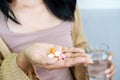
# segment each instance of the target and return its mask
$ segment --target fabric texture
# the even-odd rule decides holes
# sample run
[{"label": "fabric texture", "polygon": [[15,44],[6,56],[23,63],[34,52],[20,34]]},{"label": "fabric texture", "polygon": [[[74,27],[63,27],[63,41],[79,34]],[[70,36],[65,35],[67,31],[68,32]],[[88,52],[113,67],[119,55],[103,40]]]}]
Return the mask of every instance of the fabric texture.
[{"label": "fabric texture", "polygon": [[[72,30],[72,34],[74,45],[75,47],[82,48],[82,49],[87,45],[87,41],[83,33],[82,26],[82,22],[79,11],[78,7],[76,7],[75,16],[75,21],[73,23]],[[74,73],[76,80],[88,80],[88,77],[87,70],[84,66],[80,65],[76,66],[75,65],[72,69]]]},{"label": "fabric texture", "polygon": [[2,55],[3,57],[2,59],[0,55],[0,59],[1,60],[0,67],[0,80],[39,80],[37,77],[35,71],[34,73],[34,69],[31,65],[29,68],[30,68],[28,74],[25,74],[24,71],[21,70],[18,66],[16,62],[16,60],[17,54],[15,53],[11,53],[7,46],[2,39],[1,37],[0,40],[0,46],[3,46],[1,47],[0,48],[0,53],[4,55]]},{"label": "fabric texture", "polygon": [[[31,69],[29,72],[30,73],[26,75],[17,65],[16,60],[16,56],[18,55],[14,54],[8,54],[7,57],[6,57],[3,59],[1,59],[1,63],[2,61],[0,68],[0,80],[38,80],[38,77],[37,79],[36,75],[34,71],[34,69],[32,66]],[[72,31],[72,36],[75,48],[76,47],[78,47],[83,48],[87,43],[87,42],[83,34],[82,29],[81,20],[79,15],[79,11],[77,7],[76,9],[75,14],[75,21],[73,22]],[[86,67],[85,69],[83,66],[79,65],[80,66],[76,66],[72,67],[72,70],[75,76],[76,80],[86,80],[88,79]],[[6,52],[3,53],[3,51],[0,53],[5,54]],[[11,68],[8,68],[10,67],[11,65]],[[7,67],[8,65],[9,67]],[[12,73],[12,77],[11,75]]]}]

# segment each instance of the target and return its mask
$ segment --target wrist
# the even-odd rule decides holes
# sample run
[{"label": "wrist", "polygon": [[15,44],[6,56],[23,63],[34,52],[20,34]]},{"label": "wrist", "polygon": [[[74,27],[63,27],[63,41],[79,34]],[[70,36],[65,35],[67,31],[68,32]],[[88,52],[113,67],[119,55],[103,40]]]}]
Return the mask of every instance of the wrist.
[{"label": "wrist", "polygon": [[16,61],[18,66],[26,73],[28,72],[29,68],[31,65],[27,58],[24,56],[24,53],[21,53],[17,55]]}]

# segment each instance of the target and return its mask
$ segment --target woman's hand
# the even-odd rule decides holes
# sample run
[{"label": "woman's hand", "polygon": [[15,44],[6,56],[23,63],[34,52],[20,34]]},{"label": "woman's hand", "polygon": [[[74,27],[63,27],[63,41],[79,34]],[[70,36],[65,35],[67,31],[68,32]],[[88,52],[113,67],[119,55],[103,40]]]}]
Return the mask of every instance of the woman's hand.
[{"label": "woman's hand", "polygon": [[105,71],[106,77],[110,79],[111,80],[113,80],[113,75],[115,74],[115,70],[114,65],[112,62],[112,56],[113,58],[111,51],[109,54],[109,58],[108,59],[110,62],[110,67],[106,70]]},{"label": "woman's hand", "polygon": [[55,46],[51,44],[38,43],[34,43],[34,44],[26,48],[24,52],[24,55],[27,59],[32,65],[36,65],[41,67],[49,65],[54,63],[58,60],[55,58],[48,58],[47,56],[50,48]]},{"label": "woman's hand", "polygon": [[64,49],[63,53],[65,54],[67,58],[63,60],[59,60],[56,58],[48,58],[47,54],[48,54],[50,48],[53,47],[57,50],[59,50],[63,47],[59,46],[58,46],[50,44],[45,44],[38,43],[34,44],[30,46],[26,49],[24,54],[25,56],[32,65],[36,65],[40,67],[42,67],[46,69],[56,69],[60,68],[69,67],[80,64],[84,64],[93,63],[90,57],[86,54],[85,54],[83,50],[79,48],[71,48],[67,50],[68,49]]},{"label": "woman's hand", "polygon": [[79,66],[79,63],[84,65],[82,66],[89,64],[93,63],[93,62],[89,55],[85,53],[86,52],[82,49],[80,48],[76,48],[72,47],[74,48],[64,48],[64,50],[65,54],[68,59],[71,58],[69,59],[74,59],[75,60],[74,64],[75,62],[77,65],[77,62]]}]

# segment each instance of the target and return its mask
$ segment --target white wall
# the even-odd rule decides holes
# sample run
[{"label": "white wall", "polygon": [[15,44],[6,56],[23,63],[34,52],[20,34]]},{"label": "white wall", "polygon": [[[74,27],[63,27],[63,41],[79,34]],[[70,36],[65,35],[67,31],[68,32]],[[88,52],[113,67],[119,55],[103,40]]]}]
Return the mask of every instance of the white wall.
[{"label": "white wall", "polygon": [[78,0],[79,6],[81,9],[118,9],[119,8],[120,10],[120,0]]},{"label": "white wall", "polygon": [[114,77],[114,80],[120,80],[120,7],[119,3],[120,5],[120,0],[78,0],[78,3],[80,10],[83,23],[83,26],[84,32],[88,41],[90,44],[99,43],[105,43],[109,45],[111,50],[114,54],[114,58],[113,61],[115,65],[116,73]]}]

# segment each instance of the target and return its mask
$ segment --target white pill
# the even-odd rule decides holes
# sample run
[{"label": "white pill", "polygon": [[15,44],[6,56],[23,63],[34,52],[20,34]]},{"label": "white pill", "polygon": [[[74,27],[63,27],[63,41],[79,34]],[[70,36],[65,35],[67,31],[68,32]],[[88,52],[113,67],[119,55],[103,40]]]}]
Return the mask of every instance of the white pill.
[{"label": "white pill", "polygon": [[58,56],[56,57],[60,56],[61,52],[60,51],[56,51],[55,54],[55,56]]},{"label": "white pill", "polygon": [[50,58],[54,58],[55,55],[53,54],[48,54],[49,59]]}]

